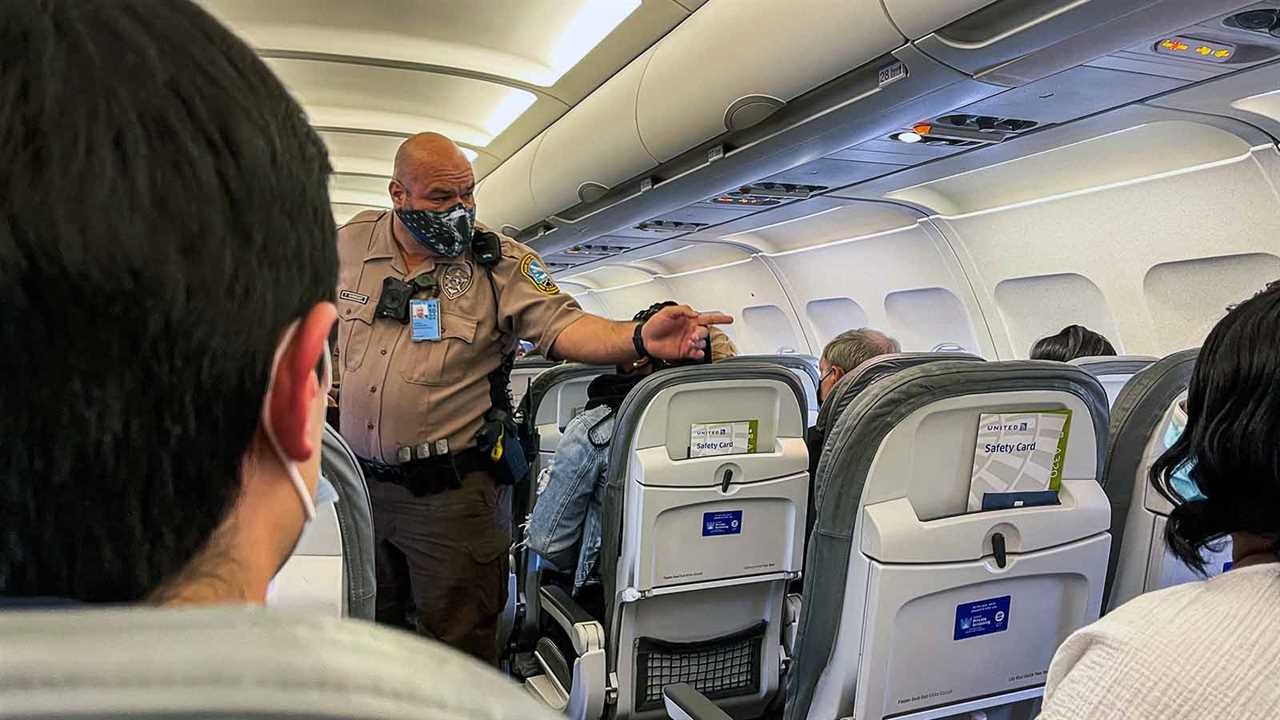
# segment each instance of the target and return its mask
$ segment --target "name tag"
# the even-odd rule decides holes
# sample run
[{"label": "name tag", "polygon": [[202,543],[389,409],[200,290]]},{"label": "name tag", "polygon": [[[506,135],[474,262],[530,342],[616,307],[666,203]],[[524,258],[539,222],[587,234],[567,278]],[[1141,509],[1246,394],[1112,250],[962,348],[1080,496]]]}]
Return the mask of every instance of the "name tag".
[{"label": "name tag", "polygon": [[437,341],[441,338],[440,315],[440,304],[438,299],[418,300],[410,300],[409,310],[411,326],[411,338],[412,342]]}]

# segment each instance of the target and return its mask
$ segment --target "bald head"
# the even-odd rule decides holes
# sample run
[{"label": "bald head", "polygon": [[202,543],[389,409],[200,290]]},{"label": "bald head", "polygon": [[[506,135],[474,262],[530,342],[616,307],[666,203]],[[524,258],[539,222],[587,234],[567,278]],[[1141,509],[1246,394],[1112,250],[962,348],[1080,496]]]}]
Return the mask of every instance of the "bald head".
[{"label": "bald head", "polygon": [[474,207],[474,175],[470,163],[457,145],[445,135],[426,131],[406,139],[398,149],[394,164],[394,177],[389,189],[395,208],[433,210],[446,210],[460,203],[468,207]]}]

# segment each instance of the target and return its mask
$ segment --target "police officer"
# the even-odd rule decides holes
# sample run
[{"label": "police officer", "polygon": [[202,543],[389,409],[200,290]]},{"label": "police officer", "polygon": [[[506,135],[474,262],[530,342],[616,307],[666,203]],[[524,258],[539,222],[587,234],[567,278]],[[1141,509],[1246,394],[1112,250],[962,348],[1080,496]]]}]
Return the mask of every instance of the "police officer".
[{"label": "police officer", "polygon": [[496,627],[506,599],[511,520],[506,485],[518,479],[524,468],[506,391],[513,351],[521,338],[532,341],[548,357],[612,366],[647,356],[670,360],[702,357],[709,325],[733,322],[727,315],[698,313],[685,306],[669,307],[643,323],[612,321],[585,313],[573,299],[559,290],[539,256],[528,247],[475,226],[474,176],[469,162],[452,141],[432,132],[408,138],[398,150],[389,187],[394,211],[363,211],[339,230],[339,338],[335,351],[342,384],[340,411],[342,432],[364,465],[373,504],[376,537],[379,622],[409,627],[492,663],[497,661]]}]

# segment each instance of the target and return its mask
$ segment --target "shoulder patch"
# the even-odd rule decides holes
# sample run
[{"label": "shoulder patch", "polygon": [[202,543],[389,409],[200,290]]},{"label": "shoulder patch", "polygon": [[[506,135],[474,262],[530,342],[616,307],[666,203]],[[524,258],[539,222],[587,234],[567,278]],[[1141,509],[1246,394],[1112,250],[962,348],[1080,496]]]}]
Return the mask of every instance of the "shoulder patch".
[{"label": "shoulder patch", "polygon": [[540,292],[547,295],[557,295],[560,291],[536,254],[531,253],[524,256],[520,264],[520,273]]}]

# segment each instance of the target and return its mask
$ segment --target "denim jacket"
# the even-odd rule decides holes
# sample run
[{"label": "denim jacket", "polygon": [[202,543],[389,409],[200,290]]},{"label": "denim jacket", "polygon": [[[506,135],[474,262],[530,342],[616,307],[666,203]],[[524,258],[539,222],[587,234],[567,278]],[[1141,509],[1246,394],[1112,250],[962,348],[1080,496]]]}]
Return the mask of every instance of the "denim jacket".
[{"label": "denim jacket", "polygon": [[595,573],[602,540],[602,502],[609,447],[616,415],[609,406],[600,406],[576,416],[567,426],[548,470],[545,488],[541,488],[529,520],[526,538],[527,546],[553,568],[564,573],[575,568],[574,591],[579,590]]}]

